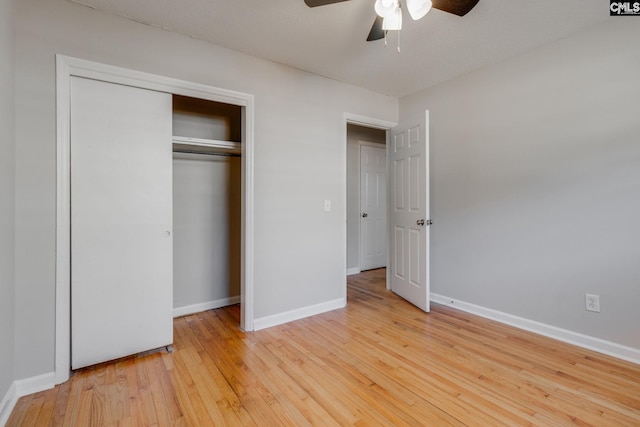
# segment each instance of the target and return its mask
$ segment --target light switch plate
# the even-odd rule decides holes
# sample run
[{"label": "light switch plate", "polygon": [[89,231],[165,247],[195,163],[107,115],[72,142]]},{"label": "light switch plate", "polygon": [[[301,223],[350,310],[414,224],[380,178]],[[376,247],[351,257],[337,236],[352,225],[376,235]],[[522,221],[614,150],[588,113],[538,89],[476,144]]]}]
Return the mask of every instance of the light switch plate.
[{"label": "light switch plate", "polygon": [[324,200],[324,211],[326,212],[330,212],[331,210],[331,201],[329,200]]}]

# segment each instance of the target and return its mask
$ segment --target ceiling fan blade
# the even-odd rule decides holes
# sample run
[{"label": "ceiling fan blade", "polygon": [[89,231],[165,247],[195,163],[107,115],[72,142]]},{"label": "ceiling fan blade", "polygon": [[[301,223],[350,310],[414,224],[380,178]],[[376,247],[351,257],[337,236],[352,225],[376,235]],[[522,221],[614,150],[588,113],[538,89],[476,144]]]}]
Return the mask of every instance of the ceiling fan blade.
[{"label": "ceiling fan blade", "polygon": [[383,22],[383,18],[379,16],[376,16],[376,18],[372,26],[369,34],[367,38],[367,41],[372,41],[379,40],[384,38],[384,31],[382,28]]},{"label": "ceiling fan blade", "polygon": [[464,16],[475,7],[479,0],[432,0],[433,8],[437,9],[460,16]]},{"label": "ceiling fan blade", "polygon": [[343,2],[349,0],[304,0],[305,4],[309,7],[311,8],[336,3]]}]

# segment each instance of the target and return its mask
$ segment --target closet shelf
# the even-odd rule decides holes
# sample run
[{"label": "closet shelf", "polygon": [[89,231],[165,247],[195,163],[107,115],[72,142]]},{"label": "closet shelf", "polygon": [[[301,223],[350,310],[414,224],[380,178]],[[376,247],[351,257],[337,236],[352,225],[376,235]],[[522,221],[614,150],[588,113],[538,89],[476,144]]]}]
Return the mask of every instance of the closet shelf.
[{"label": "closet shelf", "polygon": [[177,136],[173,136],[173,144],[185,145],[197,147],[201,147],[214,148],[226,150],[240,151],[242,146],[240,142],[227,141],[208,139],[197,138]]}]

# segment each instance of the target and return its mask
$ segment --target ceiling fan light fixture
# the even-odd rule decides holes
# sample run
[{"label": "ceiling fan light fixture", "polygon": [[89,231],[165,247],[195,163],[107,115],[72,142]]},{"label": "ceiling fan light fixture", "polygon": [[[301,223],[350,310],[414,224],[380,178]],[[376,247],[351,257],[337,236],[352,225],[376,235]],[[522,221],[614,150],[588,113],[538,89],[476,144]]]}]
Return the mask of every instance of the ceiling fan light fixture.
[{"label": "ceiling fan light fixture", "polygon": [[383,30],[388,31],[398,31],[402,29],[402,12],[400,7],[398,5],[393,13],[389,15],[384,17],[383,22]]},{"label": "ceiling fan light fixture", "polygon": [[377,14],[381,17],[385,18],[394,14],[396,10],[399,6],[399,0],[376,0],[375,5],[375,10]]},{"label": "ceiling fan light fixture", "polygon": [[432,8],[432,0],[407,0],[407,8],[413,20],[418,20],[425,16]]}]

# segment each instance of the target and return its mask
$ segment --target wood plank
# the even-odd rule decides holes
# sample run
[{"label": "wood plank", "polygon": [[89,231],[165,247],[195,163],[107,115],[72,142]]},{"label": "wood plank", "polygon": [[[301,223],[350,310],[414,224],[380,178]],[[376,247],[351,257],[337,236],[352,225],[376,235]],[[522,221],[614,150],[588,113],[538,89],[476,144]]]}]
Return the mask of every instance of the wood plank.
[{"label": "wood plank", "polygon": [[238,305],[174,319],[175,351],[128,358],[77,371],[68,382],[50,390],[19,399],[7,426],[54,426],[103,425],[107,426],[224,425],[236,426],[293,425],[297,426],[378,425],[496,426],[501,425],[578,425],[623,426],[640,425],[640,366],[435,304],[427,315],[386,290],[384,268],[348,277],[348,307],[253,333],[240,331]]},{"label": "wood plank", "polygon": [[28,425],[27,422],[35,417],[37,417],[42,406],[43,402],[40,398],[41,394],[33,394],[19,399],[15,406],[9,421],[11,422],[12,418],[15,418],[15,425]]}]

